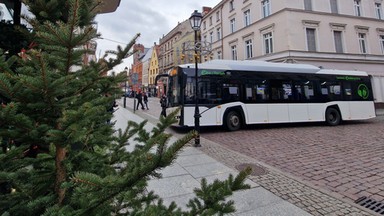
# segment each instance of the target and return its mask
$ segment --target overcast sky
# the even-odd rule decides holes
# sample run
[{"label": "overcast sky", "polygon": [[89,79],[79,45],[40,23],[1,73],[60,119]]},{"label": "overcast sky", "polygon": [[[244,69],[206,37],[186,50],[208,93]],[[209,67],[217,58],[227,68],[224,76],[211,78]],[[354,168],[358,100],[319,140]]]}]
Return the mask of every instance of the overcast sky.
[{"label": "overcast sky", "polygon": [[[96,20],[98,24],[98,31],[103,39],[97,40],[97,59],[107,50],[115,50],[118,45],[124,46],[131,41],[131,40],[136,33],[142,33],[137,42],[142,44],[147,48],[152,47],[155,42],[159,45],[159,39],[175,27],[178,23],[188,19],[195,9],[201,12],[203,6],[214,7],[222,0],[143,0],[139,1],[135,0],[121,0],[120,5],[115,12],[97,15]],[[122,71],[126,66],[130,69],[132,58],[124,61],[125,63],[115,68],[116,73]]]}]

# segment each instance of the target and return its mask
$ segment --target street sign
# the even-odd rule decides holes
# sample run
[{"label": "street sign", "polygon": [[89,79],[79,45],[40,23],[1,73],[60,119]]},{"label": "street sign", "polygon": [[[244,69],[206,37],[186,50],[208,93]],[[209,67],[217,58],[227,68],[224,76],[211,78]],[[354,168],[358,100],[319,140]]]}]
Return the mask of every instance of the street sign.
[{"label": "street sign", "polygon": [[132,84],[135,85],[138,83],[138,73],[133,73],[132,76]]}]

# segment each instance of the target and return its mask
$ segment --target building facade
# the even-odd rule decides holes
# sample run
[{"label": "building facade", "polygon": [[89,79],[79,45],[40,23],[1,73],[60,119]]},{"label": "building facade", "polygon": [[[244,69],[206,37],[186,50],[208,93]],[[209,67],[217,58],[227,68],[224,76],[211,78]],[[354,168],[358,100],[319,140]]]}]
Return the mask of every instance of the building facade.
[{"label": "building facade", "polygon": [[159,73],[159,61],[158,56],[159,50],[159,46],[155,43],[152,49],[152,51],[149,66],[148,83],[149,87],[149,91],[153,96],[157,96],[156,85],[155,81],[156,77]]},{"label": "building facade", "polygon": [[131,66],[131,73],[130,71],[131,81],[130,86],[132,90],[137,91],[142,88],[142,82],[143,64],[141,60],[145,54],[148,49],[144,48],[145,47],[141,44],[135,44],[133,48],[133,49],[135,52],[135,54],[133,56],[133,62]]},{"label": "building facade", "polygon": [[149,89],[149,70],[151,59],[153,48],[153,47],[149,48],[148,50],[142,58],[141,60],[142,64],[142,89],[147,92]]},{"label": "building facade", "polygon": [[211,10],[204,15],[201,28],[202,40],[212,43],[212,55],[207,59],[202,58],[203,62],[211,59],[262,60],[276,62],[299,63],[310,64],[324,68],[348,70],[359,70],[368,72],[372,77],[375,101],[379,103],[384,102],[384,25],[383,0],[259,0],[255,1],[247,0],[240,1],[234,0],[223,0]]},{"label": "building facade", "polygon": [[160,74],[165,73],[173,67],[178,64],[179,58],[181,54],[180,46],[175,46],[175,44],[180,44],[177,42],[186,35],[192,31],[189,21],[190,20],[185,20],[177,25],[177,26],[159,40],[160,52],[158,56],[159,58],[159,68]]}]

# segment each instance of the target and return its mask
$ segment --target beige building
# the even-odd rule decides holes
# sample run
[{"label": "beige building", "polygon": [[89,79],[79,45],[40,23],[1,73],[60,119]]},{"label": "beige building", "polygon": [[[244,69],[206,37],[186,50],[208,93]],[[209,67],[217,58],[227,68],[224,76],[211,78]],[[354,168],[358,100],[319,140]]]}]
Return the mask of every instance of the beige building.
[{"label": "beige building", "polygon": [[360,70],[368,72],[372,77],[375,98],[376,102],[384,102],[384,25],[383,0],[255,0],[223,0],[211,10],[204,15],[201,29],[202,39],[212,43],[212,54],[209,59],[263,60],[267,61],[311,64],[324,68],[350,70]]},{"label": "beige building", "polygon": [[174,46],[174,50],[173,61],[175,64],[174,66],[182,64],[190,63],[194,61],[193,58],[193,56],[194,52],[184,50],[183,48],[185,43],[189,43],[194,41],[194,33],[189,24],[189,31],[187,31],[180,37],[178,41],[175,41]]},{"label": "beige building", "polygon": [[[188,34],[193,31],[192,30],[190,25],[189,20],[185,20],[177,25],[177,26],[159,40],[160,52],[158,56],[159,58],[159,68],[160,74],[165,73],[170,69],[176,65],[178,65],[180,54],[181,56],[180,43],[177,42],[179,42],[181,38],[182,38],[187,34]],[[176,43],[178,43],[178,46],[175,46]]]}]

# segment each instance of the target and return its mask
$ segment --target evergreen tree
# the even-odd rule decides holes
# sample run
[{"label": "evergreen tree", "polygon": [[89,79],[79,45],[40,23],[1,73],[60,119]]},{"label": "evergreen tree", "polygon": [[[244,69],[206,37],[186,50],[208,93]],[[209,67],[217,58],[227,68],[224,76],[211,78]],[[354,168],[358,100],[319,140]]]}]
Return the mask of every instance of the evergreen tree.
[{"label": "evergreen tree", "polygon": [[[129,53],[139,35],[135,36],[125,48],[118,47],[115,59],[104,60],[86,65],[82,65],[81,58],[87,51],[80,47],[98,36],[92,25],[100,1],[86,0],[32,0],[27,3],[34,14],[39,14],[30,20],[34,29],[36,47],[27,51],[27,58],[23,59],[14,56],[6,59],[4,54],[0,52],[0,93],[12,102],[0,106],[0,136],[5,141],[0,155],[0,184],[6,184],[9,190],[0,193],[0,215],[208,215],[229,213],[234,211],[233,202],[224,200],[234,191],[249,188],[243,183],[250,170],[243,171],[235,179],[231,176],[225,181],[216,181],[209,185],[203,180],[200,189],[195,190],[197,198],[189,201],[189,211],[182,211],[173,203],[169,206],[165,206],[157,195],[145,190],[148,177],[162,177],[157,171],[173,163],[179,150],[195,136],[194,131],[173,143],[169,143],[170,134],[165,133],[165,129],[172,123],[176,114],[172,113],[166,118],[161,117],[160,121],[152,131],[144,130],[146,121],[139,123],[129,121],[126,129],[114,133],[113,125],[107,123],[112,116],[107,110],[115,99],[113,95],[122,95],[118,83],[124,82],[127,78],[124,73],[111,77],[102,75],[121,62]],[[51,18],[46,16],[52,9],[53,5],[62,5]],[[136,145],[135,150],[126,152],[126,145]],[[16,71],[11,69],[17,60]]]},{"label": "evergreen tree", "polygon": [[31,39],[30,38],[28,30],[25,25],[16,25],[8,21],[1,20],[0,23],[0,49],[2,49],[7,53],[6,56],[9,56],[16,55],[22,51],[22,49],[27,49],[30,44]]}]

